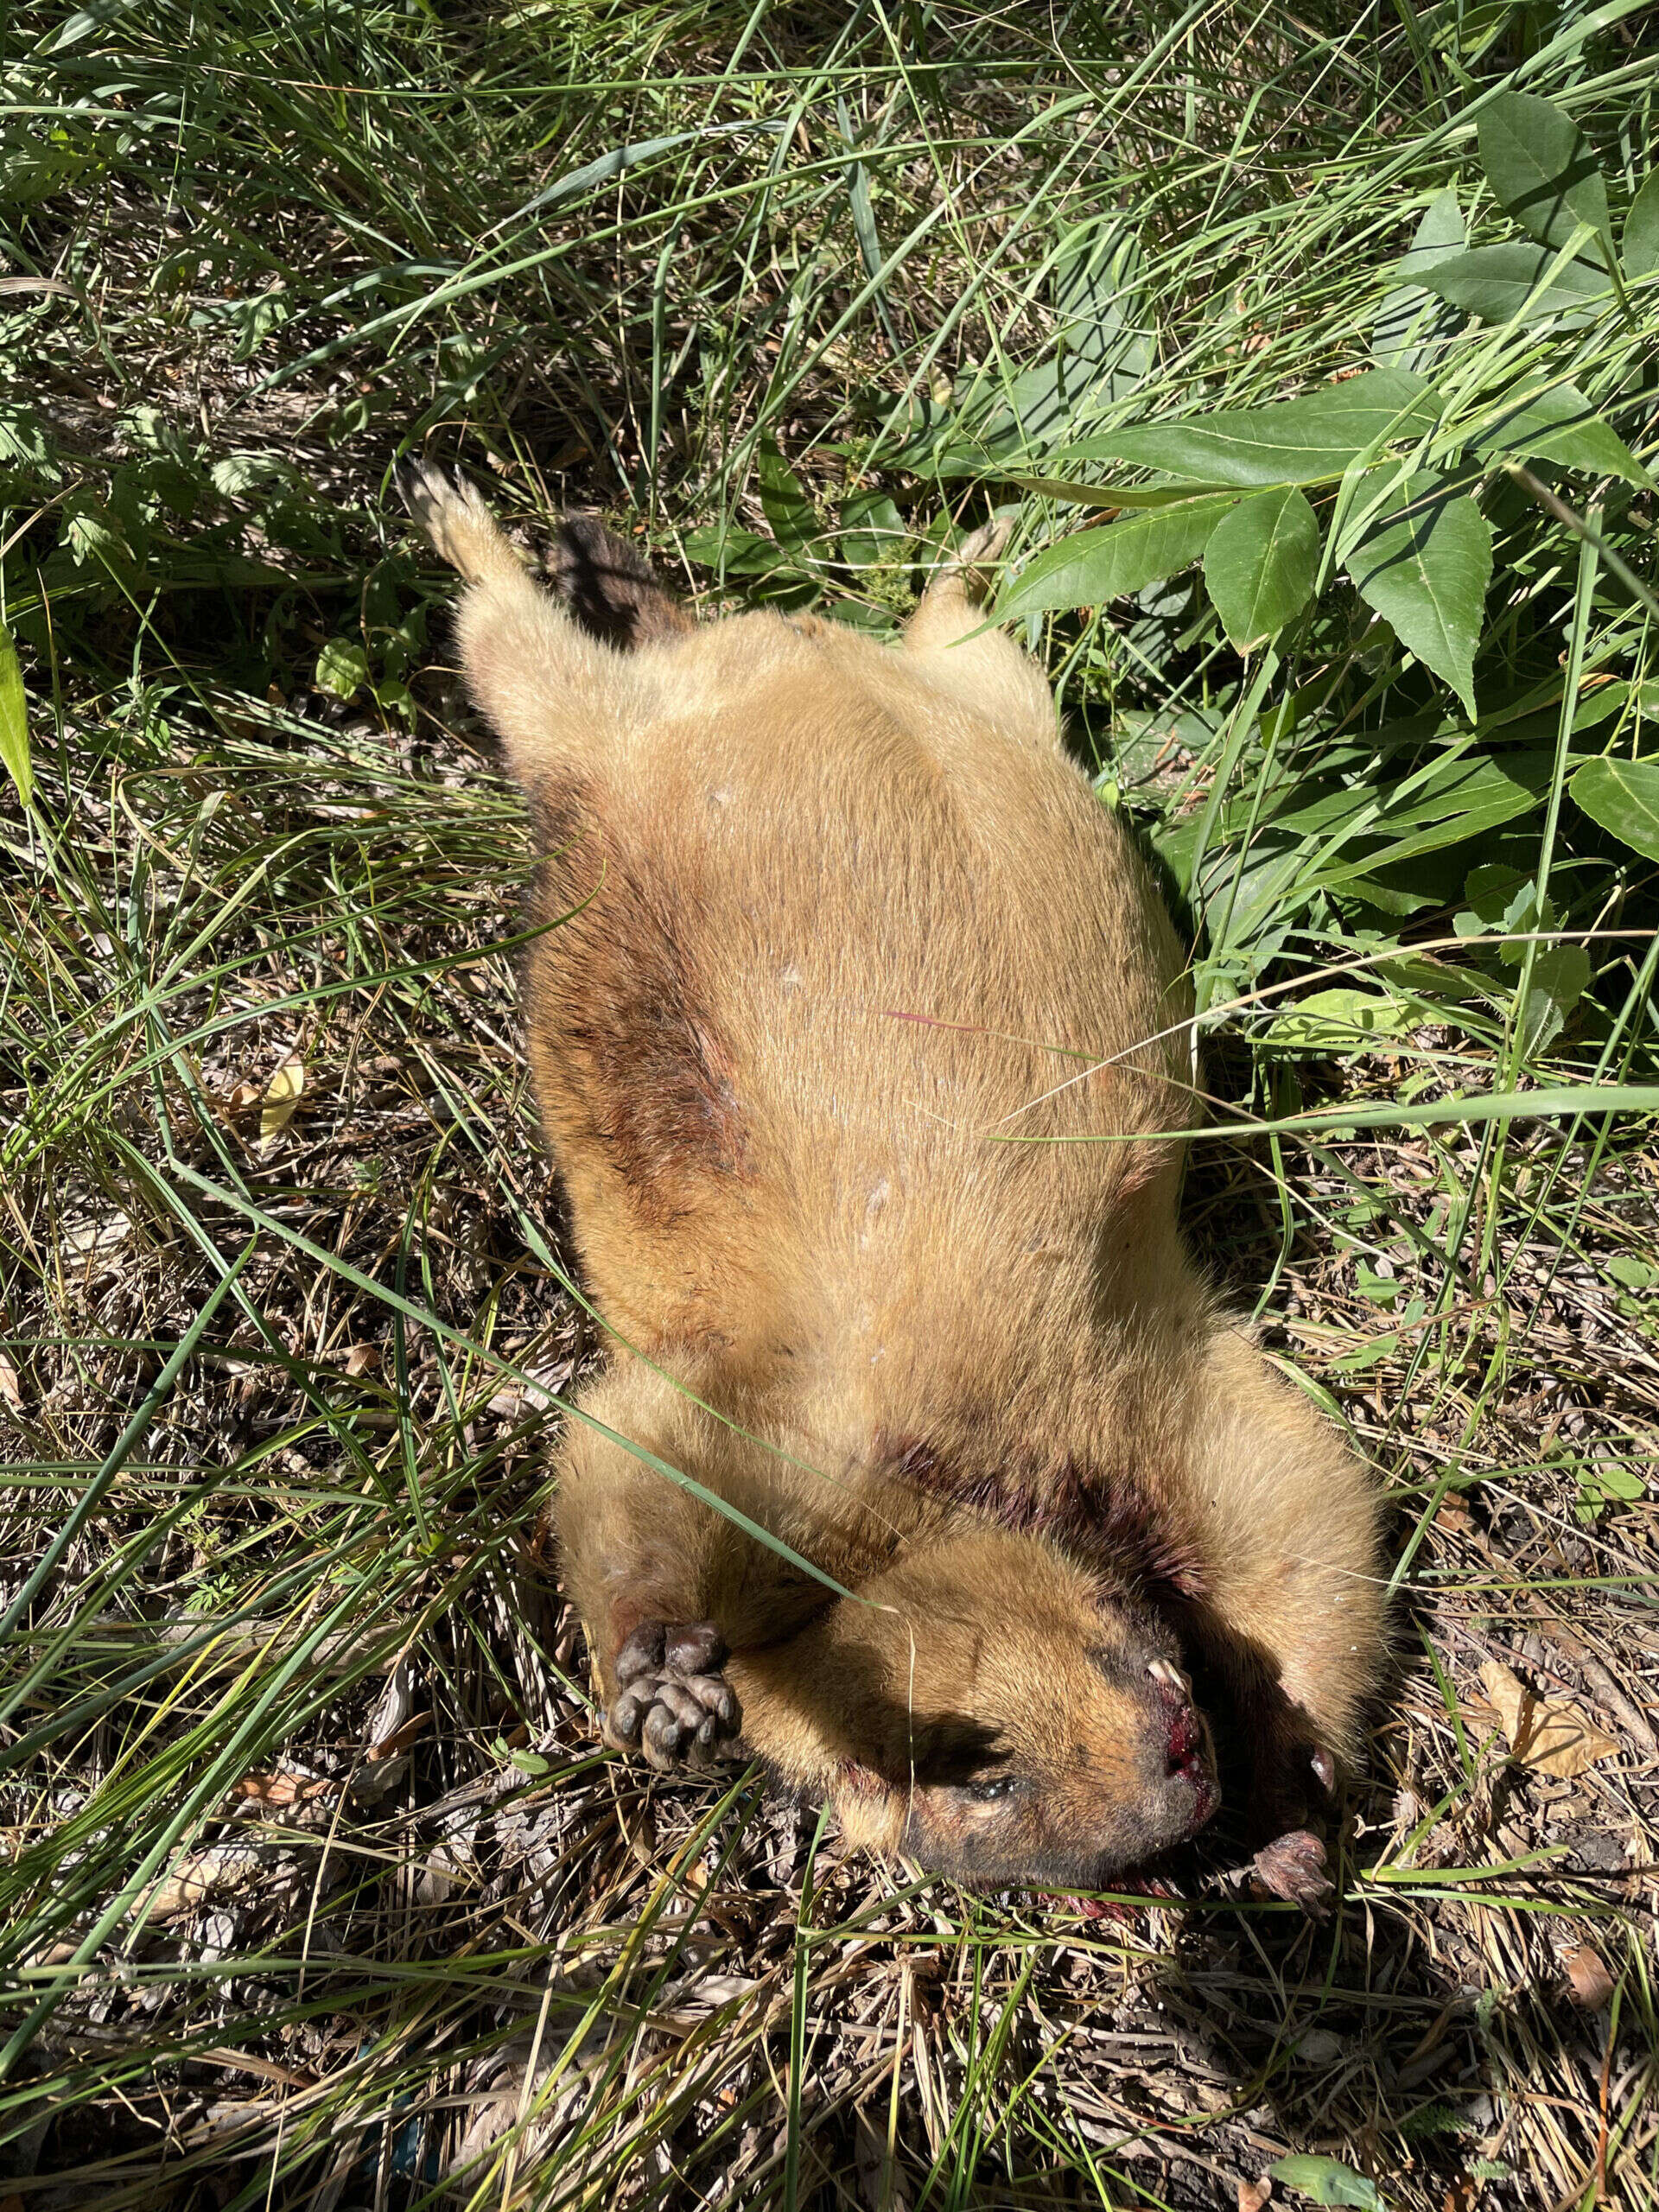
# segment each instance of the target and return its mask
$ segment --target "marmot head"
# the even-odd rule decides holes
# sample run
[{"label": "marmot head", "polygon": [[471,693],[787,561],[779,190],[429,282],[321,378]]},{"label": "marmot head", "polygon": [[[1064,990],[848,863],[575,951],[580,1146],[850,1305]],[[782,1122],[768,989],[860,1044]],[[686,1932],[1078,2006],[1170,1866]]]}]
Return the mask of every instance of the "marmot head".
[{"label": "marmot head", "polygon": [[921,1548],[820,1619],[802,1640],[816,1645],[810,1664],[798,1646],[793,1687],[834,1759],[826,1781],[849,1840],[905,1851],[925,1866],[979,1885],[1096,1888],[1197,1832],[1220,1802],[1207,1726],[1193,1706],[1172,1632],[1126,1588],[1109,1586],[1041,1538],[985,1528]]}]

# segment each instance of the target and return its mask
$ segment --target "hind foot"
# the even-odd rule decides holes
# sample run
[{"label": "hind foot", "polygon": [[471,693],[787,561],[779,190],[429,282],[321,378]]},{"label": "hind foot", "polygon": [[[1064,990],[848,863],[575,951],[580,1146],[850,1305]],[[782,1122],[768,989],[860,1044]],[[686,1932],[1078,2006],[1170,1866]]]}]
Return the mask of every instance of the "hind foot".
[{"label": "hind foot", "polygon": [[501,530],[482,494],[469,482],[424,462],[405,463],[397,472],[397,486],[412,518],[438,555],[471,582],[504,575],[524,578],[524,566]]},{"label": "hind foot", "polygon": [[603,1732],[613,1749],[638,1747],[652,1767],[665,1772],[682,1764],[703,1764],[714,1756],[717,1744],[737,1734],[741,1715],[737,1696],[721,1672],[727,1649],[715,1625],[708,1621],[685,1624],[642,1624],[623,1643],[613,1668],[618,1690],[604,1716]]},{"label": "hind foot", "polygon": [[937,579],[938,582],[957,582],[972,604],[985,602],[995,581],[992,568],[1006,547],[1013,531],[1013,519],[994,519],[971,532],[941,565]]}]

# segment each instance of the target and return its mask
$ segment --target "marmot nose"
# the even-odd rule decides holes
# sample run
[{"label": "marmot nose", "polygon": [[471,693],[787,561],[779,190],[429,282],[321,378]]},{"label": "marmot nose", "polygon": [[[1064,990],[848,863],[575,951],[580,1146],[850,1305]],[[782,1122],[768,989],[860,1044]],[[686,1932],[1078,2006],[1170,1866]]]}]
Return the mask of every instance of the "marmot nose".
[{"label": "marmot nose", "polygon": [[1206,1747],[1204,1726],[1192,1704],[1188,1686],[1176,1668],[1161,1658],[1149,1662],[1146,1671],[1153,1685],[1165,1722],[1165,1764],[1167,1775],[1194,1777],[1205,1771]]},{"label": "marmot nose", "polygon": [[1175,1713],[1170,1722],[1166,1746],[1166,1768],[1171,1774],[1188,1770],[1198,1760],[1203,1747],[1203,1732],[1196,1713],[1189,1706]]}]

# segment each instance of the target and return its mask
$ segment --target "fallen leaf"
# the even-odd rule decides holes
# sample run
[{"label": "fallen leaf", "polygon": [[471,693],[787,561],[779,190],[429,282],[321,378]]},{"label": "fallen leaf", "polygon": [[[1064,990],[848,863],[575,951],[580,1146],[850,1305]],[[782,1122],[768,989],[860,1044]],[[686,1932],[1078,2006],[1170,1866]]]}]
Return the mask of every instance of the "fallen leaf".
[{"label": "fallen leaf", "polygon": [[431,1725],[432,1716],[429,1712],[423,1712],[414,1715],[390,1734],[372,1745],[368,1755],[371,1763],[397,1756],[407,1750]]},{"label": "fallen leaf", "polygon": [[262,1151],[268,1149],[292,1118],[304,1090],[305,1079],[304,1064],[297,1055],[292,1055],[279,1067],[266,1087],[261,1110],[259,1143]]},{"label": "fallen leaf", "polygon": [[255,1079],[245,1079],[235,1086],[226,1103],[226,1110],[233,1116],[247,1112],[258,1103],[264,1095],[264,1086]]},{"label": "fallen leaf", "polygon": [[1295,2154],[1275,2162],[1269,2171],[1270,2177],[1296,2190],[1324,2206],[1356,2208],[1357,2212],[1387,2212],[1386,2203],[1375,2183],[1334,2158],[1313,2154]]},{"label": "fallen leaf", "polygon": [[247,1846],[214,1846],[187,1855],[168,1877],[154,1885],[137,1903],[149,1922],[163,1922],[194,1910],[208,1899],[244,1887],[263,1872],[264,1861],[258,1853]]},{"label": "fallen leaf", "polygon": [[1273,2186],[1271,2178],[1266,2175],[1253,2182],[1240,2177],[1237,2184],[1237,2212],[1261,2212],[1271,2196]]},{"label": "fallen leaf", "polygon": [[1599,2012],[1610,2003],[1616,1986],[1599,1955],[1589,1945],[1581,1945],[1567,1954],[1563,1961],[1572,2001],[1578,2009],[1588,2012]]},{"label": "fallen leaf", "polygon": [[339,1786],[336,1779],[285,1773],[251,1772],[241,1777],[234,1786],[234,1795],[245,1800],[278,1808],[302,1804],[333,1791]]},{"label": "fallen leaf", "polygon": [[379,1347],[372,1343],[365,1342],[353,1344],[348,1351],[344,1364],[344,1371],[348,1377],[356,1378],[378,1367],[381,1357]]},{"label": "fallen leaf", "polygon": [[1620,1751],[1618,1743],[1599,1730],[1569,1700],[1541,1698],[1500,1662],[1489,1660],[1481,1669],[1481,1680],[1516,1760],[1541,1773],[1565,1779],[1575,1778],[1598,1760]]}]

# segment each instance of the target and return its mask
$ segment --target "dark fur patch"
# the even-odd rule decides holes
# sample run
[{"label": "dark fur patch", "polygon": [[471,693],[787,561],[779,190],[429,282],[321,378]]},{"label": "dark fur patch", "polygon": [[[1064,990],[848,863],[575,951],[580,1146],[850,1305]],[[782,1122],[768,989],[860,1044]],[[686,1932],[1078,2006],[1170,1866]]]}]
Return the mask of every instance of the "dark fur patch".
[{"label": "dark fur patch", "polygon": [[1205,1588],[1201,1563],[1193,1548],[1180,1539],[1166,1512],[1131,1477],[1118,1471],[1109,1477],[1068,1459],[1055,1468],[1007,1466],[988,1473],[952,1468],[923,1440],[895,1445],[891,1456],[893,1471],[919,1488],[961,1506],[1008,1531],[1043,1538],[1088,1567],[1126,1576],[1134,1582],[1194,1600]]},{"label": "dark fur patch", "polygon": [[628,1188],[632,1205],[650,1219],[666,1222],[686,1209],[688,1177],[747,1178],[752,1165],[731,1050],[709,1007],[672,888],[635,874],[602,831],[584,832],[574,809],[543,804],[538,826],[544,839],[556,833],[561,842],[545,853],[539,901],[543,918],[568,912],[569,919],[533,943],[524,965],[524,995],[531,1028],[561,1067],[561,1106],[575,1105]]},{"label": "dark fur patch", "polygon": [[568,516],[560,526],[550,561],[550,576],[556,594],[582,627],[601,641],[621,651],[670,639],[694,627],[693,618],[654,577],[642,556],[591,516]]}]

